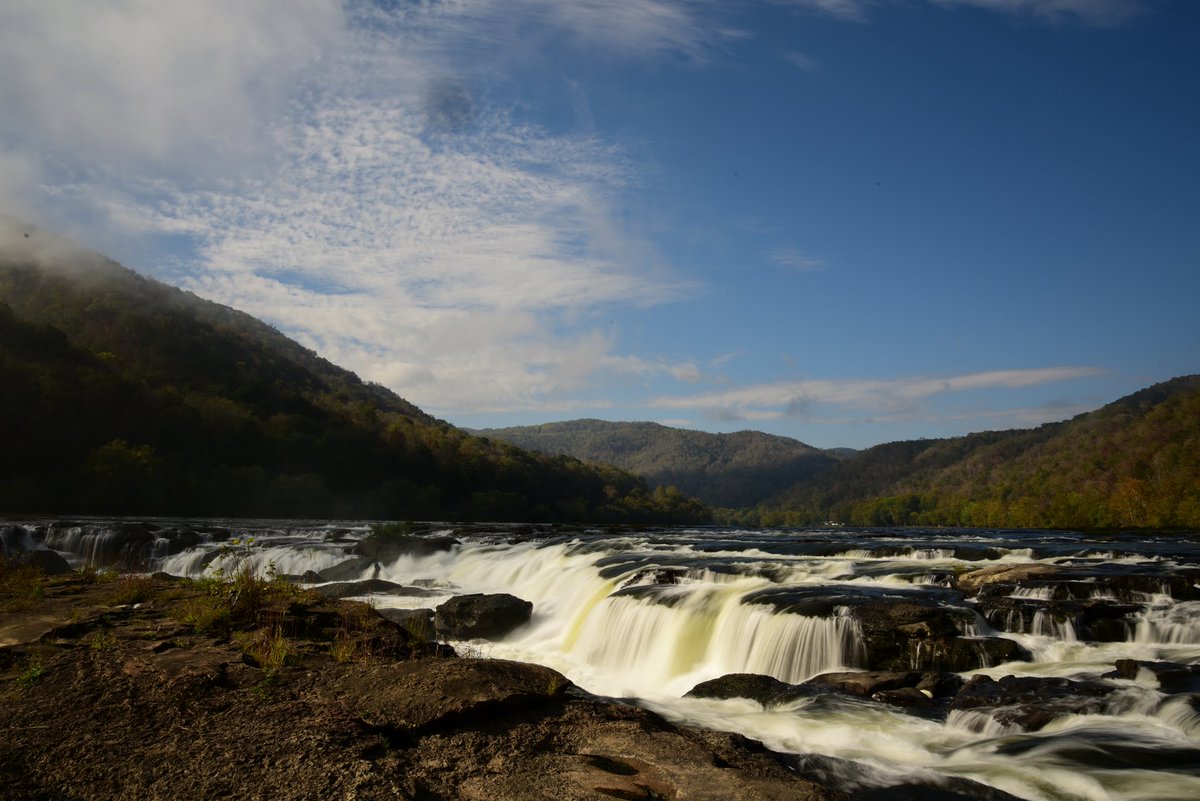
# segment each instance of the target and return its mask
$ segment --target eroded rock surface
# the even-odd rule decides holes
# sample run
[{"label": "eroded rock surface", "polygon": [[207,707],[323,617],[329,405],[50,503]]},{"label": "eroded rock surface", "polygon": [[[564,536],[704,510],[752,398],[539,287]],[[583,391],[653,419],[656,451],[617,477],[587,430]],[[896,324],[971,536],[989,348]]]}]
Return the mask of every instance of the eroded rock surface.
[{"label": "eroded rock surface", "polygon": [[[247,657],[239,643],[257,631],[235,632],[233,639],[200,635],[176,618],[174,610],[202,594],[176,582],[153,582],[153,593],[136,606],[108,604],[112,586],[75,584],[56,586],[38,609],[20,613],[59,620],[48,635],[0,648],[0,782],[6,801],[45,799],[271,798],[301,801],[339,799],[366,801],[478,799],[487,801],[652,799],[846,801],[849,797],[803,778],[758,744],[735,735],[674,726],[650,711],[602,701],[575,691],[563,676],[544,667],[501,661],[427,657],[370,656],[342,662],[336,655],[350,615],[373,613],[367,606],[319,601],[287,610],[297,655],[272,672]],[[394,625],[374,619],[349,622],[349,629],[375,641],[374,627]]]}]

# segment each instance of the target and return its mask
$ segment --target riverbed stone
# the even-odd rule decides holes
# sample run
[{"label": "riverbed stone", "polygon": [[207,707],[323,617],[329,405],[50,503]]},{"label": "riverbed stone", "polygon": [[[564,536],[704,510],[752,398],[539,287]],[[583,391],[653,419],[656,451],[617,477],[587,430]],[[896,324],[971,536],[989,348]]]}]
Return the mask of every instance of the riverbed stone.
[{"label": "riverbed stone", "polygon": [[975,675],[956,694],[950,705],[950,711],[975,710],[984,712],[998,723],[1030,732],[1039,731],[1054,719],[1071,714],[1097,714],[1105,711],[1108,698],[1117,688],[1113,685],[1097,681],[1074,680],[1057,677],[1020,676],[1008,675],[996,680],[984,675]]},{"label": "riverbed stone", "polygon": [[439,633],[451,639],[498,639],[530,621],[532,612],[532,603],[508,594],[470,594],[453,597],[435,609],[434,625]]},{"label": "riverbed stone", "polygon": [[821,691],[817,688],[786,683],[770,676],[758,674],[740,673],[726,675],[700,683],[686,693],[685,697],[718,699],[743,698],[755,701],[766,707],[786,703],[800,698],[814,696]]},{"label": "riverbed stone", "polygon": [[366,537],[356,544],[352,552],[356,555],[367,557],[385,564],[389,564],[404,556],[415,557],[423,557],[450,550],[461,543],[458,539],[446,536],[429,536],[380,534]]}]

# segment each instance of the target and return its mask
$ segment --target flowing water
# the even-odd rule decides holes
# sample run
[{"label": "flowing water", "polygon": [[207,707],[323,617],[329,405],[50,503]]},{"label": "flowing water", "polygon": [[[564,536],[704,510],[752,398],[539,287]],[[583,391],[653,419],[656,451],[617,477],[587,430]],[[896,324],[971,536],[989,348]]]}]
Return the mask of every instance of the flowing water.
[{"label": "flowing water", "polygon": [[[499,642],[458,643],[481,655],[540,663],[555,668],[591,693],[634,701],[678,722],[740,732],[780,752],[800,755],[799,766],[837,776],[847,788],[900,784],[913,778],[964,777],[1025,798],[1049,801],[1193,801],[1200,798],[1200,697],[1193,686],[1166,689],[1152,670],[1138,669],[1135,678],[1106,678],[1119,658],[1200,666],[1200,541],[1194,536],[1116,535],[1101,539],[1074,533],[959,530],[877,530],[747,531],[727,529],[575,530],[505,526],[448,527],[432,532],[458,538],[451,550],[363,566],[360,575],[423,588],[424,595],[373,595],[376,606],[433,607],[456,594],[509,593],[534,603],[532,622]],[[1003,637],[1018,642],[1030,659],[982,666],[969,675],[1069,678],[1097,682],[1112,690],[1099,701],[1059,715],[1038,731],[1027,731],[986,709],[924,715],[866,698],[827,692],[772,706],[741,698],[718,700],[683,697],[695,684],[731,673],[759,673],[795,684],[823,673],[861,669],[867,657],[862,630],[850,607],[865,600],[935,604],[955,611],[964,638]],[[184,540],[143,532],[133,544],[116,528],[87,523],[53,529],[31,526],[34,536],[80,565],[138,554],[145,569],[198,577],[221,563],[213,560],[228,532],[195,524]],[[366,525],[234,523],[224,527],[257,538],[247,557],[259,568],[297,576],[342,564]],[[988,566],[1035,564],[1095,571],[1072,588],[1031,582],[1015,587],[986,618],[976,600],[953,590],[956,575]],[[1115,603],[1122,613],[1102,642],[1088,639],[1090,623],[1061,609],[1082,607]],[[1084,606],[1061,606],[1064,591]],[[1136,575],[1132,584],[1109,577]]]}]

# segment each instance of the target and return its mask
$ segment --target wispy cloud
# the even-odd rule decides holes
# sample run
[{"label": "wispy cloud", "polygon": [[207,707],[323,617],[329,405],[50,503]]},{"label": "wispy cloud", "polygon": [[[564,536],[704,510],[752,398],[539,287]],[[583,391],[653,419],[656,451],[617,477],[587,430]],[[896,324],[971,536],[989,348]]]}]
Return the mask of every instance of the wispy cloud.
[{"label": "wispy cloud", "polygon": [[867,15],[867,8],[873,4],[873,0],[774,0],[777,2],[806,11],[851,21],[863,21]]},{"label": "wispy cloud", "polygon": [[[1142,11],[1145,4],[1136,0],[927,0],[927,2],[947,8],[958,6],[971,6],[997,12],[1029,17],[1047,22],[1072,22],[1095,26],[1111,26],[1123,23]],[[853,22],[868,21],[872,9],[885,4],[897,4],[901,0],[775,0],[777,2],[809,12]]]},{"label": "wispy cloud", "polygon": [[[1055,367],[1037,369],[990,371],[943,377],[923,376],[882,380],[863,379],[786,381],[752,385],[734,389],[677,396],[661,396],[650,401],[646,406],[658,409],[695,409],[716,420],[776,420],[788,417],[811,418],[821,408],[824,416],[832,415],[841,420],[869,418],[875,420],[915,419],[919,412],[919,402],[938,396],[974,390],[1014,389],[1083,378],[1100,374],[1100,369],[1089,367]],[[848,409],[855,414],[846,416]]]},{"label": "wispy cloud", "polygon": [[1114,26],[1125,22],[1143,10],[1143,4],[1137,0],[929,0],[937,5],[945,7],[968,6],[1016,15],[1027,16],[1050,22],[1077,22],[1094,26]]},{"label": "wispy cloud", "polygon": [[819,64],[812,58],[798,51],[788,51],[783,54],[783,58],[797,68],[804,72],[812,73],[819,71]]},{"label": "wispy cloud", "polygon": [[788,247],[775,250],[770,253],[770,258],[772,262],[780,266],[803,272],[819,271],[824,270],[826,265],[823,260],[811,257],[795,248]]},{"label": "wispy cloud", "polygon": [[198,293],[263,317],[327,356],[439,413],[532,408],[573,403],[568,396],[604,376],[664,375],[694,381],[696,367],[620,355],[617,341],[588,320],[609,305],[650,306],[678,299],[692,290],[614,210],[639,178],[622,150],[587,133],[553,135],[477,98],[463,64],[485,72],[488,59],[522,59],[529,36],[565,35],[606,51],[699,58],[716,35],[696,21],[691,4],[644,0],[623,3],[473,0],[385,8],[366,2],[270,0],[213,14],[208,4],[131,1],[68,4],[13,3],[0,12],[0,64],[2,92],[6,114],[0,128],[13,158],[0,151],[0,179],[29,186],[29,154],[45,151],[62,166],[48,183],[54,198],[129,232],[187,238],[194,244],[174,278]]}]

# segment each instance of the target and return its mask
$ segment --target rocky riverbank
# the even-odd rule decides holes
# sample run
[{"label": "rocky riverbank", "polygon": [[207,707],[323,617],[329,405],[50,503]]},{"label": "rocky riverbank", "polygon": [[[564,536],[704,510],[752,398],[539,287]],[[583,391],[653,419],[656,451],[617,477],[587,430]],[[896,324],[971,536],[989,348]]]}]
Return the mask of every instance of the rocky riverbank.
[{"label": "rocky riverbank", "polygon": [[362,605],[269,586],[248,619],[235,610],[225,623],[204,622],[200,611],[244,602],[223,586],[153,577],[113,578],[86,572],[45,579],[9,568],[0,615],[0,781],[6,799],[156,799],[167,798],[374,799],[800,799],[834,801],[845,797],[801,777],[760,745],[735,735],[674,726],[649,711],[587,696],[556,672],[536,665],[456,657],[444,647],[429,644]]}]

